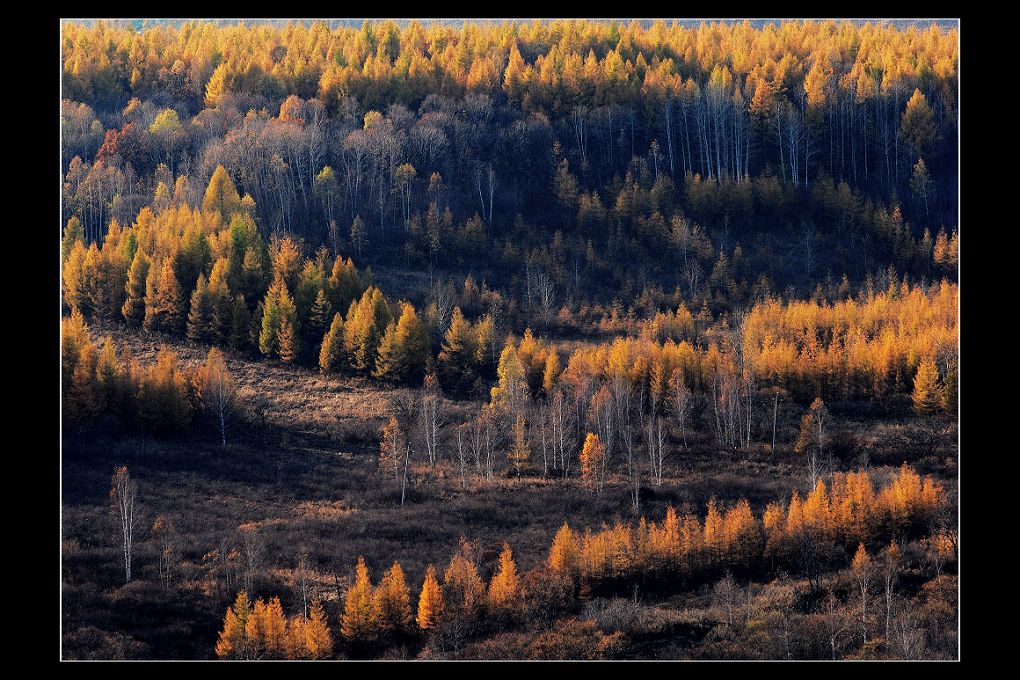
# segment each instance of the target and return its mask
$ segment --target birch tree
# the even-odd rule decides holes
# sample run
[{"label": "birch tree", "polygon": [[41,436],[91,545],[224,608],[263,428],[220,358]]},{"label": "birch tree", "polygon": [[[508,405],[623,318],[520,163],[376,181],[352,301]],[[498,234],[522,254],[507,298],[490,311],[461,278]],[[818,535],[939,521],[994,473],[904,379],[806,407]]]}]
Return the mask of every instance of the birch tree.
[{"label": "birch tree", "polygon": [[238,395],[237,386],[226,364],[221,351],[214,347],[209,352],[206,362],[199,370],[196,376],[196,383],[200,400],[204,408],[216,422],[221,438],[221,446],[225,447],[227,443],[227,431],[236,410]]},{"label": "birch tree", "polygon": [[122,547],[122,553],[125,572],[125,582],[130,582],[131,578],[133,541],[135,525],[137,520],[137,484],[130,476],[127,466],[122,466],[114,470],[110,495],[119,523]]}]

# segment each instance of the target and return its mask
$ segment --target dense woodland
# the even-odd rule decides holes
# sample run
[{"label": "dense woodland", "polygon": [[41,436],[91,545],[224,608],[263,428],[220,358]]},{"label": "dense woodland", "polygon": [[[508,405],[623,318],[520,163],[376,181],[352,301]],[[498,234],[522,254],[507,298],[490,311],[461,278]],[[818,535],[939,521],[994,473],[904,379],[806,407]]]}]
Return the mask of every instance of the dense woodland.
[{"label": "dense woodland", "polygon": [[331,28],[324,23],[184,24],[64,23],[62,31],[62,377],[64,464],[64,655],[76,658],[956,658],[956,433],[959,314],[957,201],[958,29],[936,26],[817,22],[681,24],[589,21],[441,24],[383,21]]}]

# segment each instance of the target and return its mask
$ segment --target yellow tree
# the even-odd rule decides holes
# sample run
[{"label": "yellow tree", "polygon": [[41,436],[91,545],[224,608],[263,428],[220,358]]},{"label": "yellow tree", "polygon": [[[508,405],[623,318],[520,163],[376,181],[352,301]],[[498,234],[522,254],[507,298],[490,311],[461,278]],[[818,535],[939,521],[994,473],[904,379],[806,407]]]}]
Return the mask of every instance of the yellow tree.
[{"label": "yellow tree", "polygon": [[915,375],[912,399],[915,411],[921,414],[929,414],[935,411],[939,404],[940,392],[938,384],[938,371],[933,357],[927,356],[921,360]]},{"label": "yellow tree", "polygon": [[505,542],[499,558],[499,565],[489,584],[488,595],[489,606],[494,610],[513,613],[520,606],[522,593],[520,582],[510,546]]},{"label": "yellow tree", "polygon": [[426,574],[419,599],[416,621],[421,631],[427,631],[435,629],[442,619],[445,608],[444,600],[437,577],[435,567],[430,565]]},{"label": "yellow tree", "polygon": [[242,590],[238,595],[232,608],[228,607],[225,617],[223,629],[220,633],[215,649],[218,658],[232,658],[236,659],[247,658],[246,626],[251,612],[251,607],[246,592]]},{"label": "yellow tree", "polygon": [[331,324],[322,341],[319,356],[319,368],[324,373],[328,373],[341,366],[344,355],[344,325],[342,315],[338,312],[333,317]]},{"label": "yellow tree", "polygon": [[555,535],[552,543],[547,561],[548,567],[556,573],[574,578],[578,575],[580,552],[580,543],[576,535],[565,521]]},{"label": "yellow tree", "polygon": [[353,643],[364,643],[374,640],[378,633],[379,625],[379,615],[373,596],[373,590],[364,557],[359,557],[356,569],[355,583],[347,592],[345,611],[341,619],[341,632],[343,636]]},{"label": "yellow tree", "polygon": [[325,613],[321,601],[317,598],[312,600],[309,612],[309,617],[303,626],[305,641],[305,648],[307,656],[312,659],[321,659],[326,658],[332,653],[333,643],[332,635],[329,629]]},{"label": "yellow tree", "polygon": [[526,466],[530,457],[530,450],[527,439],[525,425],[525,420],[523,414],[518,414],[514,420],[513,433],[513,443],[509,455],[510,461],[519,476],[523,467]]},{"label": "yellow tree", "polygon": [[406,584],[404,573],[398,561],[394,563],[388,572],[384,575],[375,591],[375,607],[378,612],[381,630],[386,634],[395,633],[403,633],[409,631],[412,619],[409,590]]},{"label": "yellow tree", "polygon": [[218,212],[222,218],[222,224],[227,224],[234,213],[239,211],[241,207],[241,199],[234,183],[229,174],[223,165],[218,165],[210,180],[204,195],[202,207],[204,212]]},{"label": "yellow tree", "polygon": [[485,599],[486,589],[474,563],[465,557],[462,543],[462,550],[453,556],[444,574],[444,597],[446,601],[447,609],[464,620],[469,621],[479,614]]},{"label": "yellow tree", "polygon": [[863,643],[867,645],[867,605],[868,591],[871,579],[872,565],[872,561],[865,548],[863,541],[859,545],[852,562],[852,572],[856,581],[861,594],[861,619]]},{"label": "yellow tree", "polygon": [[598,435],[588,432],[580,455],[581,475],[584,483],[593,487],[600,494],[602,490],[602,477],[601,473],[605,451],[604,447]]}]

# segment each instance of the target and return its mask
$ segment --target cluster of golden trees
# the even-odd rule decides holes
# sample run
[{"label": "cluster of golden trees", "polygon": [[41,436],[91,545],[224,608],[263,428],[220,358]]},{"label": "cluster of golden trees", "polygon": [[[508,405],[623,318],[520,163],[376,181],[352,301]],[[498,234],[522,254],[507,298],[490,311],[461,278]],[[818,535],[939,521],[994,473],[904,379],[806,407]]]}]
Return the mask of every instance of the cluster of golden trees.
[{"label": "cluster of golden trees", "polygon": [[268,603],[259,598],[252,606],[245,591],[241,591],[232,607],[228,607],[215,650],[218,658],[251,660],[266,659],[286,659],[291,660],[328,658],[333,650],[333,640],[321,602],[317,598],[312,601],[308,612],[286,617],[278,597],[272,598]]},{"label": "cluster of golden trees", "polygon": [[105,418],[125,427],[138,427],[149,433],[175,432],[187,427],[196,413],[207,413],[215,423],[225,446],[228,427],[237,409],[237,389],[221,351],[211,347],[205,362],[193,370],[182,367],[176,353],[163,347],[158,351],[155,363],[145,366],[132,357],[125,361],[119,358],[115,342],[107,335],[98,346],[92,339],[87,325],[78,311],[62,320],[61,329],[63,416],[78,428],[86,428]]},{"label": "cluster of golden trees", "polygon": [[810,105],[816,106],[843,90],[864,101],[895,88],[930,82],[954,82],[958,56],[958,31],[937,28],[900,30],[884,23],[788,22],[756,28],[749,23],[714,23],[691,27],[657,21],[646,27],[637,22],[539,21],[484,25],[466,22],[461,26],[413,21],[403,27],[391,21],[330,29],[325,22],[289,23],[282,28],[263,24],[216,25],[210,22],[147,26],[144,30],[102,22],[64,25],[62,41],[66,86],[82,98],[170,88],[202,97],[211,106],[228,91],[291,92],[328,101],[345,92],[368,102],[393,99],[407,103],[431,93],[460,97],[471,92],[491,93],[502,90],[511,101],[552,111],[568,111],[577,104],[624,102],[641,91],[679,97],[707,86],[710,80],[734,86],[751,107],[768,111],[770,100],[802,82]]},{"label": "cluster of golden trees", "polygon": [[[703,336],[708,348],[699,348],[688,340],[659,342],[651,338],[664,332],[659,323],[647,328],[641,337],[617,338],[611,342],[586,345],[572,351],[559,380],[574,385],[592,377],[623,380],[648,394],[653,407],[662,403],[671,377],[679,370],[687,385],[710,391],[722,374],[732,374],[739,383],[781,388],[804,400],[818,394],[834,399],[856,398],[908,392],[922,359],[938,360],[942,376],[955,367],[958,330],[958,286],[945,281],[935,287],[901,286],[835,302],[766,300],[753,306],[736,328],[712,329]],[[689,320],[691,314],[682,308],[678,314]],[[690,329],[690,320],[681,327]]]},{"label": "cluster of golden trees", "polygon": [[[745,499],[724,510],[711,498],[704,519],[668,508],[661,524],[641,518],[636,525],[620,524],[578,534],[565,522],[555,534],[546,561],[528,574],[520,574],[509,545],[504,544],[488,585],[478,571],[478,547],[464,539],[440,578],[435,566],[428,567],[415,607],[400,564],[396,561],[374,586],[365,559],[359,558],[340,621],[341,636],[351,648],[367,649],[410,635],[469,635],[483,619],[501,626],[517,620],[532,608],[546,606],[530,601],[536,598],[565,607],[565,602],[605,584],[652,576],[687,579],[734,570],[766,570],[790,565],[815,582],[823,568],[855,554],[853,568],[859,568],[861,545],[879,546],[936,529],[937,514],[946,502],[945,490],[929,476],[923,479],[906,464],[878,491],[868,471],[834,474],[830,490],[821,479],[803,501],[795,491],[788,504],[770,503],[759,520]],[[285,626],[278,598],[244,618],[248,600],[243,592],[234,607],[228,610],[216,652],[222,657],[265,658],[320,658],[314,650],[328,654],[332,642],[315,611],[291,643],[291,626],[307,620],[298,615]],[[927,539],[941,555],[954,553],[952,534],[942,529]],[[844,549],[833,558],[833,549]]]},{"label": "cluster of golden trees", "polygon": [[[340,634],[350,647],[365,648],[417,633],[431,634],[445,624],[470,625],[484,615],[504,619],[519,612],[525,595],[510,546],[504,544],[497,568],[487,586],[477,572],[477,548],[467,541],[462,541],[460,550],[452,557],[441,582],[434,567],[430,566],[425,576],[416,607],[412,608],[411,595],[399,562],[394,563],[374,587],[365,560],[359,556],[354,582],[347,590],[345,605],[340,620]],[[286,619],[278,597],[266,604],[259,599],[252,608],[243,590],[233,606],[228,608],[216,648],[219,658],[260,658],[315,659],[327,657],[332,652],[333,642],[320,601],[313,600],[308,617],[300,614]]]},{"label": "cluster of golden trees", "polygon": [[905,464],[891,481],[877,492],[869,472],[838,473],[833,476],[831,491],[821,479],[803,501],[795,491],[788,505],[770,502],[760,519],[755,517],[745,499],[722,512],[713,498],[709,501],[704,521],[691,514],[680,515],[670,506],[662,523],[648,522],[642,517],[636,527],[620,523],[595,532],[587,530],[581,536],[566,524],[555,535],[547,562],[553,571],[592,585],[602,581],[653,573],[686,576],[732,568],[752,569],[766,559],[799,567],[809,576],[816,574],[816,563],[803,563],[806,558],[821,561],[821,546],[825,541],[849,549],[861,542],[873,544],[927,528],[946,499],[943,488],[928,476],[923,480]]}]

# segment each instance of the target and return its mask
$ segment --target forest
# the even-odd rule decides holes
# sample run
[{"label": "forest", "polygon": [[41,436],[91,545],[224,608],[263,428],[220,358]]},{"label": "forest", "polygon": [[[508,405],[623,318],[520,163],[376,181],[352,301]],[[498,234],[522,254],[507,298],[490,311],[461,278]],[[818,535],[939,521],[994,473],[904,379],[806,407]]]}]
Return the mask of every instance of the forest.
[{"label": "forest", "polygon": [[61,291],[62,658],[68,659],[953,659],[958,658],[959,30],[954,22],[517,20],[444,22],[379,20],[360,23],[284,21],[66,21],[61,23]]}]

